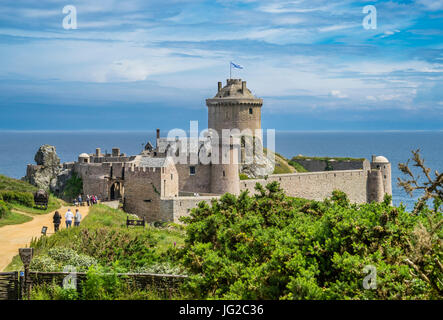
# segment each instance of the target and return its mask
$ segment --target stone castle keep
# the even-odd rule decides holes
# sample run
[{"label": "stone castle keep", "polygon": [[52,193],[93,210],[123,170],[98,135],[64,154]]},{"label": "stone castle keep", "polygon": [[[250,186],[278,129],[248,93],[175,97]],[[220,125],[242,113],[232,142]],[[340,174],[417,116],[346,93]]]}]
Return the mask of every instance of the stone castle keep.
[{"label": "stone castle keep", "polygon": [[[330,196],[333,190],[338,189],[346,193],[352,202],[360,203],[376,201],[381,202],[385,194],[392,195],[391,176],[391,164],[384,156],[373,156],[370,163],[366,158],[359,161],[338,161],[333,164],[332,171],[324,171],[324,167],[314,160],[306,164],[306,168],[311,166],[310,172],[302,173],[272,174],[274,168],[267,158],[262,156],[264,163],[253,168],[243,164],[245,142],[241,139],[241,145],[236,145],[231,138],[228,144],[220,139],[222,129],[252,130],[253,139],[258,139],[260,146],[261,138],[254,135],[255,129],[261,129],[261,109],[264,101],[254,96],[241,79],[228,79],[225,87],[219,81],[216,96],[206,100],[208,111],[208,127],[220,134],[218,144],[220,161],[176,163],[170,153],[178,153],[184,142],[178,139],[162,138],[158,129],[155,147],[148,142],[141,154],[129,156],[121,153],[119,148],[112,149],[112,154],[102,154],[98,147],[94,154],[81,153],[77,161],[61,164],[60,176],[68,176],[74,172],[83,179],[83,194],[95,194],[102,200],[122,200],[125,211],[146,218],[148,222],[159,221],[171,221],[178,222],[180,217],[186,215],[201,201],[209,202],[227,192],[237,194],[244,190],[254,193],[254,187],[257,182],[264,185],[277,180],[288,196],[319,200]],[[210,156],[216,154],[212,146],[207,144],[208,139],[198,138],[198,153]],[[239,172],[257,172],[253,178],[240,181]],[[39,165],[28,165],[27,178],[40,169]],[[221,160],[222,156],[230,159],[229,164]],[[57,189],[58,182],[53,187]],[[239,159],[238,163],[233,159]]]}]

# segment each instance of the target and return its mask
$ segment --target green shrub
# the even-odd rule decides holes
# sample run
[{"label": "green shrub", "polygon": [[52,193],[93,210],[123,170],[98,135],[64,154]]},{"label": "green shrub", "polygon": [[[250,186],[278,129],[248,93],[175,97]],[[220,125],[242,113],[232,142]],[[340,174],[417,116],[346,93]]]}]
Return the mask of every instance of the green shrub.
[{"label": "green shrub", "polygon": [[48,272],[58,272],[62,271],[55,261],[50,257],[46,255],[41,255],[34,257],[31,262],[30,269],[31,270],[35,271]]},{"label": "green shrub", "polygon": [[72,175],[68,180],[64,191],[64,195],[69,198],[72,199],[76,198],[78,195],[83,193],[83,182],[81,177],[77,175],[78,174],[74,172]]},{"label": "green shrub", "polygon": [[240,180],[246,180],[250,179],[246,174],[242,173],[240,173],[239,176]]},{"label": "green shrub", "polygon": [[8,190],[1,190],[0,193],[0,200],[2,200],[9,203],[14,203],[23,205],[29,207],[33,207],[35,203],[34,202],[34,195],[30,192],[23,192]]},{"label": "green shrub", "polygon": [[84,254],[80,254],[73,250],[68,248],[55,247],[48,250],[48,254],[40,255],[36,256],[32,261],[30,266],[31,270],[46,272],[58,272],[63,271],[64,267],[68,265],[75,267],[78,272],[88,270],[89,266],[90,267],[98,264],[97,260],[91,257]]},{"label": "green shrub", "polygon": [[0,218],[2,218],[6,216],[8,214],[9,210],[9,209],[6,203],[2,200],[0,200]]},{"label": "green shrub", "polygon": [[289,163],[288,164],[295,168],[296,172],[308,172],[301,164],[296,161],[292,160],[291,160],[287,162]]},{"label": "green shrub", "polygon": [[33,300],[79,300],[79,295],[76,289],[65,289],[58,285],[54,283],[50,284],[44,284],[34,285],[31,290],[30,299]]},{"label": "green shrub", "polygon": [[123,291],[124,285],[120,278],[119,278],[117,274],[118,270],[118,266],[114,266],[114,268],[110,269],[91,267],[88,269],[86,279],[82,283],[82,299],[89,300],[115,300],[120,294]]}]

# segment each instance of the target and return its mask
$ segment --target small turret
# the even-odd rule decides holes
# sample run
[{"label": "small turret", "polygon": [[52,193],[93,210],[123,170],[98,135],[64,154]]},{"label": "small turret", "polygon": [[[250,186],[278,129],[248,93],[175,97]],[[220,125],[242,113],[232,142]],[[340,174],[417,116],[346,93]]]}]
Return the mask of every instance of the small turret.
[{"label": "small turret", "polygon": [[87,153],[83,153],[78,156],[78,162],[81,163],[89,163],[90,161],[90,157]]},{"label": "small turret", "polygon": [[382,156],[377,156],[373,155],[371,161],[371,170],[368,177],[368,202],[376,201],[379,202],[383,201],[384,195],[387,194],[392,196],[391,166],[390,162],[386,157]]}]

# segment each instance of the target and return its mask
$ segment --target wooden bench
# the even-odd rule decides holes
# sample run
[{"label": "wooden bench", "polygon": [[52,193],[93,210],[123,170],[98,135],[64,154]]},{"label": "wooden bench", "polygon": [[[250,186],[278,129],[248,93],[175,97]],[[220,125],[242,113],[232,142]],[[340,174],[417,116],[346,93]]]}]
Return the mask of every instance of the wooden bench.
[{"label": "wooden bench", "polygon": [[129,216],[127,216],[126,224],[127,228],[130,226],[143,226],[144,229],[146,224],[144,217],[142,220],[133,219],[129,219]]}]

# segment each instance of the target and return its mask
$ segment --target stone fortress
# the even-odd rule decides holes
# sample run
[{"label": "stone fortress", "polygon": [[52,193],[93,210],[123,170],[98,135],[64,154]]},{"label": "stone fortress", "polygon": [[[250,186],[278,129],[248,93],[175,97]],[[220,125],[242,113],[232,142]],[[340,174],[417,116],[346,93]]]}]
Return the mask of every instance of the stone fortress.
[{"label": "stone fortress", "polygon": [[[254,193],[256,182],[264,185],[277,180],[288,196],[319,200],[330,196],[333,190],[337,189],[346,193],[352,202],[360,203],[376,201],[381,202],[385,194],[392,195],[390,162],[384,156],[373,156],[370,163],[366,158],[359,161],[335,161],[329,171],[325,171],[323,164],[316,160],[305,160],[304,166],[311,172],[299,173],[273,174],[274,166],[266,156],[261,156],[261,162],[254,165],[245,165],[245,141],[240,139],[236,142],[230,138],[228,145],[221,138],[223,129],[237,129],[241,132],[261,129],[261,109],[264,101],[254,96],[241,79],[228,79],[225,87],[218,81],[218,90],[214,97],[206,100],[208,111],[208,129],[219,133],[218,144],[207,144],[208,139],[214,139],[210,134],[208,138],[197,138],[198,155],[205,154],[209,157],[217,156],[220,161],[188,161],[176,163],[171,155],[177,155],[183,145],[183,141],[176,138],[162,138],[158,129],[154,148],[149,141],[140,154],[130,156],[121,153],[119,148],[113,148],[111,154],[103,154],[99,148],[92,154],[83,153],[79,155],[78,161],[61,164],[58,180],[64,181],[74,172],[83,179],[83,194],[95,194],[102,200],[121,200],[125,211],[143,217],[149,222],[160,221],[171,221],[178,222],[180,217],[186,215],[201,201],[209,202],[228,192],[236,195],[245,190]],[[27,179],[31,180],[32,174],[42,169],[37,165],[28,165]],[[57,181],[52,184],[51,189],[57,193],[64,184]],[[261,145],[262,137],[252,133],[254,144]],[[240,180],[240,172],[249,172],[250,179]],[[223,161],[222,157],[226,157],[232,161]],[[214,146],[220,149],[218,153],[214,150]],[[191,143],[189,139],[185,143]]]}]

